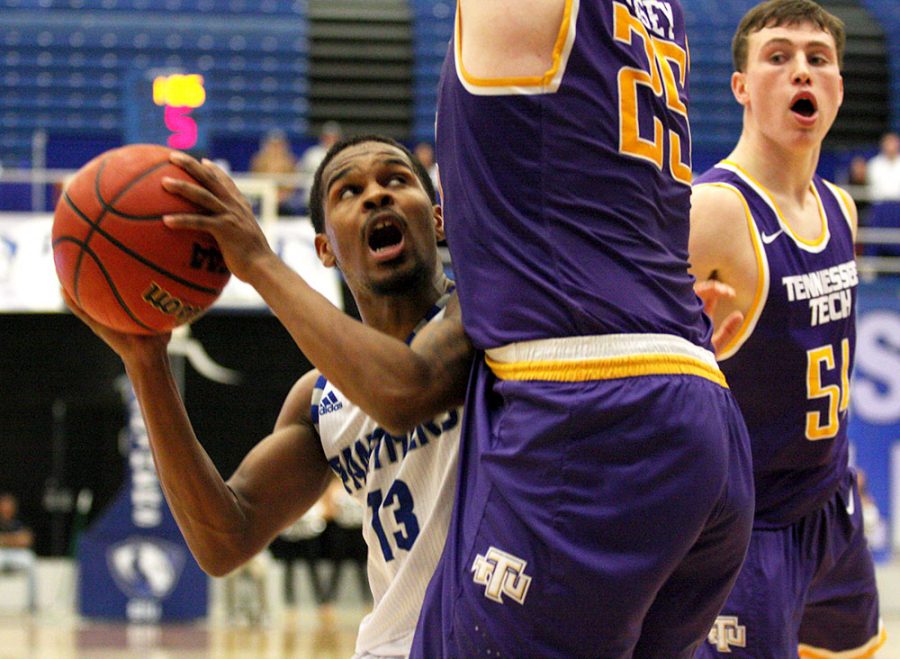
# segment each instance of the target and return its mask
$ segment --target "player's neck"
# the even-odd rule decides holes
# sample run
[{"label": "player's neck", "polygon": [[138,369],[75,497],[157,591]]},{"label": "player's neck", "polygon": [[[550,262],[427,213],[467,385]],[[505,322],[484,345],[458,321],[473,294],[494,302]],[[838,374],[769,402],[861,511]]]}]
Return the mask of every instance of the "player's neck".
[{"label": "player's neck", "polygon": [[366,324],[386,334],[402,340],[407,338],[443,295],[451,290],[452,282],[439,270],[430,281],[403,294],[391,295],[378,295],[374,294],[358,295],[356,299],[362,320]]},{"label": "player's neck", "polygon": [[806,198],[817,167],[821,150],[821,143],[807,149],[790,149],[761,135],[752,135],[745,131],[735,148],[727,159],[736,162],[771,193],[784,198],[793,199],[800,203]]}]

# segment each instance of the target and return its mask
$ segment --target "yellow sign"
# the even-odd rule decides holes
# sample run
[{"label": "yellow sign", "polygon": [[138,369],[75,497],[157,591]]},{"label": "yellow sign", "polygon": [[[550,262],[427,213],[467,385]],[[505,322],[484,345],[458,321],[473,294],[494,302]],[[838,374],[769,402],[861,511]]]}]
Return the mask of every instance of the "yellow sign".
[{"label": "yellow sign", "polygon": [[156,105],[163,106],[196,108],[202,106],[206,99],[206,93],[203,84],[203,76],[198,74],[173,74],[166,76],[157,76],[153,82],[153,100]]}]

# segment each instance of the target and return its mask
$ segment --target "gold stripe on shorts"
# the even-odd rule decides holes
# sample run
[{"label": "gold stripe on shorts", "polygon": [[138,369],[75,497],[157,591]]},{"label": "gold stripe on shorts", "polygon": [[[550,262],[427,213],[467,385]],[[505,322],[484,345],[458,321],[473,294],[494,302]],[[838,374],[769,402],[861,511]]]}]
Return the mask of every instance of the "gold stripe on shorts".
[{"label": "gold stripe on shorts", "polygon": [[626,378],[655,375],[689,375],[704,378],[727,388],[727,382],[710,352],[676,336],[658,335],[606,335],[593,337],[569,337],[523,342],[486,351],[486,363],[498,378],[506,380],[573,382]]}]

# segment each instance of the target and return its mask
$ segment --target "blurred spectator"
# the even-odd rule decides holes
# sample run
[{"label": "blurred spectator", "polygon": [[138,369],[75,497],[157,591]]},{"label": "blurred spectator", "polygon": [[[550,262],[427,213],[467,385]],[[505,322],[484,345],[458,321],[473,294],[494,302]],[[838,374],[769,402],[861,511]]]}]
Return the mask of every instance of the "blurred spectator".
[{"label": "blurred spectator", "polygon": [[306,562],[315,600],[317,605],[322,606],[326,595],[320,573],[320,565],[324,557],[321,536],[326,527],[326,506],[323,497],[292,525],[283,530],[270,546],[273,556],[285,564],[284,597],[286,606],[290,609],[296,608],[298,603],[295,587],[296,581],[294,570],[295,563]]},{"label": "blurred spectator", "polygon": [[435,161],[433,144],[423,141],[416,144],[414,149],[414,153],[428,172],[431,178],[433,184],[436,190],[439,188],[437,178],[437,167]]},{"label": "blurred spectator", "polygon": [[900,201],[900,136],[890,131],[882,137],[879,154],[868,161],[867,166],[867,181],[870,201],[874,202],[883,201]]},{"label": "blurred spectator", "polygon": [[860,155],[855,155],[851,161],[848,170],[847,183],[852,186],[863,186],[867,184],[867,162],[864,156]]},{"label": "blurred spectator", "polygon": [[18,501],[15,496],[10,493],[1,493],[0,498],[0,572],[26,572],[28,580],[28,607],[31,612],[36,611],[36,558],[32,548],[34,540],[32,532],[18,517]]},{"label": "blurred spectator", "polygon": [[867,161],[865,156],[858,154],[853,157],[850,162],[846,173],[846,177],[843,182],[848,186],[848,192],[852,195],[857,206],[858,214],[861,224],[865,224],[868,219],[868,210],[870,203],[868,197],[867,183],[868,179],[867,172]]},{"label": "blurred spectator", "polygon": [[340,481],[335,480],[328,489],[323,497],[328,523],[322,537],[325,557],[332,561],[333,567],[328,583],[323,589],[320,604],[320,620],[326,624],[334,618],[333,605],[337,597],[340,580],[345,565],[348,560],[354,565],[359,589],[363,599],[367,601],[371,600],[371,592],[368,581],[367,568],[368,551],[362,531],[365,512],[357,500],[347,493]]},{"label": "blurred spectator", "polygon": [[263,550],[253,558],[239,567],[231,573],[224,577],[224,597],[227,619],[230,624],[242,626],[258,626],[267,624],[269,620],[268,593],[268,575],[270,571],[271,556],[268,551]]},{"label": "blurred spectator", "polygon": [[308,207],[309,194],[316,169],[324,158],[329,148],[342,138],[342,130],[340,124],[335,121],[328,121],[323,124],[317,143],[307,148],[304,152],[300,161],[299,170],[304,179],[304,198]]},{"label": "blurred spectator", "polygon": [[[286,134],[278,129],[267,132],[261,143],[260,148],[252,158],[250,164],[250,171],[257,174],[265,174],[288,175],[295,174],[297,169],[297,159],[292,151],[291,146]],[[295,188],[281,184],[278,188],[278,215],[292,215],[298,213],[297,204],[291,201],[296,192]]]}]

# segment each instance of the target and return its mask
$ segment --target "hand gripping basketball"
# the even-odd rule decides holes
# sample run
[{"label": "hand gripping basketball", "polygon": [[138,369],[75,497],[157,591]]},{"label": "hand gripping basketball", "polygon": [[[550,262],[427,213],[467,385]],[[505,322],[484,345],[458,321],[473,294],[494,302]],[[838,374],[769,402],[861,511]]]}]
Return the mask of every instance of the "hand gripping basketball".
[{"label": "hand gripping basketball", "polygon": [[122,147],[101,154],[81,168],[65,187],[54,214],[52,241],[56,271],[63,288],[84,312],[101,324],[122,332],[142,334],[164,333],[179,325],[193,321],[208,309],[219,296],[230,276],[215,239],[206,232],[191,230],[174,230],[163,224],[162,215],[169,213],[198,212],[193,204],[163,189],[160,179],[167,177],[192,180],[183,170],[169,162],[171,150],[162,146],[141,144]]}]

